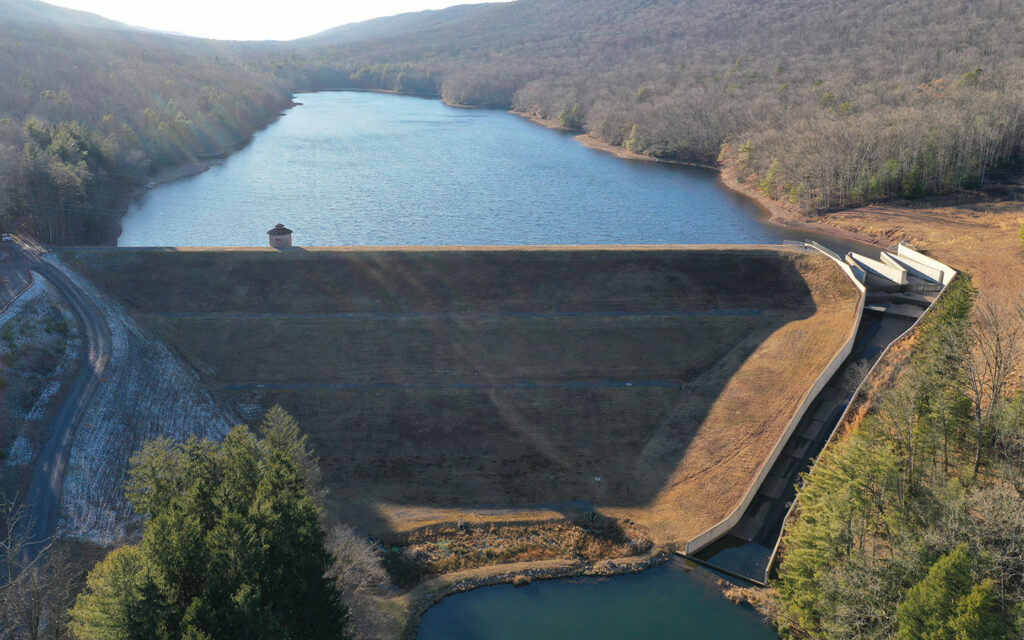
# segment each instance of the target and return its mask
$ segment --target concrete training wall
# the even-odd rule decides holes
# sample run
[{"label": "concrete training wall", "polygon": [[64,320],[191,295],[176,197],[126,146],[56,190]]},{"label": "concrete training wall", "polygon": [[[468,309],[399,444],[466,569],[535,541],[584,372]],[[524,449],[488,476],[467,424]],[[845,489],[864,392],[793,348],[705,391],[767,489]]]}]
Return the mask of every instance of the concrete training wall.
[{"label": "concrete training wall", "polygon": [[943,276],[940,284],[947,285],[959,273],[951,267],[922,253],[903,243],[899,243],[897,250],[897,255],[914,261],[942,272]]},{"label": "concrete training wall", "polygon": [[882,261],[895,267],[903,268],[912,275],[937,283],[942,284],[944,275],[943,271],[918,262],[906,256],[894,255],[888,252],[884,252],[880,255]]},{"label": "concrete training wall", "polygon": [[753,500],[771,469],[777,460],[811,404],[852,351],[862,317],[867,288],[857,278],[851,266],[840,260],[836,254],[810,244],[804,246],[808,250],[819,251],[834,261],[850,279],[858,291],[858,312],[854,323],[845,341],[805,395],[800,405],[773,449],[761,466],[742,500],[726,518],[689,541],[686,546],[685,553],[691,555],[699,551],[724,535],[737,524]]},{"label": "concrete training wall", "polygon": [[906,270],[899,266],[892,266],[856,253],[851,252],[847,254],[848,260],[852,260],[867,271],[892,281],[897,284],[903,285],[909,282],[908,276]]}]

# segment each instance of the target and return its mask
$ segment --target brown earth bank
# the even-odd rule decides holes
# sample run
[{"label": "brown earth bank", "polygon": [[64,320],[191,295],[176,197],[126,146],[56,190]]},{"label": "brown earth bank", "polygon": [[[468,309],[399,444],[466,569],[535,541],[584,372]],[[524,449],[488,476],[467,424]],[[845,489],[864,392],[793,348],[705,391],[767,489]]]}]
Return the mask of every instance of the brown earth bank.
[{"label": "brown earth bank", "polygon": [[523,563],[570,558],[589,564],[605,559],[629,557],[650,551],[653,546],[644,531],[629,520],[619,521],[595,517],[594,521],[558,519],[551,521],[497,523],[446,523],[391,535],[381,541],[384,566],[398,587],[412,587],[430,577],[497,564]]},{"label": "brown earth bank", "polygon": [[[552,548],[544,532],[514,523],[556,522],[593,538],[583,544],[609,555],[635,553],[635,547],[586,532],[590,517],[625,523],[656,545],[681,544],[731,511],[813,381],[839,348],[857,315],[857,292],[834,263],[822,257],[772,248],[527,249],[442,250],[67,250],[61,258],[89,277],[182,355],[227,404],[248,420],[279,403],[299,418],[322,460],[329,516],[383,540],[399,539],[398,554],[418,544],[437,553],[459,541],[443,526],[415,541],[413,531],[459,521],[476,533],[504,526],[529,543],[498,558],[594,558],[574,548]],[[438,570],[468,566],[445,559]]]},{"label": "brown earth bank", "polygon": [[[1024,304],[1024,241],[1020,235],[1024,219],[1024,202],[1006,194],[1003,189],[991,189],[913,200],[898,200],[830,213],[820,217],[822,225],[874,238],[876,244],[887,246],[901,242],[906,242],[959,270],[969,273],[978,292],[978,305],[990,310],[1003,321],[1011,324],[1017,320],[1019,305]],[[894,348],[869,384],[863,405],[842,428],[855,429],[872,404],[873,396],[891,385],[909,361],[915,336],[911,336]]]},{"label": "brown earth bank", "polygon": [[1024,244],[1019,234],[1024,221],[1024,201],[1008,195],[1004,189],[997,188],[908,200],[894,200],[816,215],[800,212],[785,203],[762,196],[753,185],[737,182],[732,171],[726,168],[723,172],[723,183],[755,199],[772,214],[771,221],[782,226],[813,229],[824,233],[852,238],[884,247],[906,242],[959,270],[970,273],[983,301],[988,300],[998,305],[1020,301],[1024,295]]}]

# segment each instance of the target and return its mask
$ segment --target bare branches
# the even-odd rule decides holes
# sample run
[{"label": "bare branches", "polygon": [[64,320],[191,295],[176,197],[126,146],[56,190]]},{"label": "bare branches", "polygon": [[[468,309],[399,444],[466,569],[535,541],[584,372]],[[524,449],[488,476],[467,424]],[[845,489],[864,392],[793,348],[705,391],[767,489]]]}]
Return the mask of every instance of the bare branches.
[{"label": "bare branches", "polygon": [[1020,322],[1024,315],[1017,309],[1008,309],[990,300],[985,300],[976,305],[971,331],[971,350],[965,361],[965,387],[973,405],[975,451],[974,476],[978,474],[985,460],[986,452],[994,447],[998,432],[1008,433],[1005,424],[1001,430],[996,420],[1002,419],[1005,423],[1006,416],[998,413],[1004,407],[1012,381],[1019,375],[1024,349],[1024,323]]},{"label": "bare branches", "polygon": [[0,565],[4,569],[0,580],[0,640],[40,640],[44,638],[57,639],[64,638],[67,626],[67,609],[74,598],[76,581],[72,567],[65,555],[52,549],[49,543],[32,539],[28,533],[33,529],[27,510],[12,500],[0,497]]}]

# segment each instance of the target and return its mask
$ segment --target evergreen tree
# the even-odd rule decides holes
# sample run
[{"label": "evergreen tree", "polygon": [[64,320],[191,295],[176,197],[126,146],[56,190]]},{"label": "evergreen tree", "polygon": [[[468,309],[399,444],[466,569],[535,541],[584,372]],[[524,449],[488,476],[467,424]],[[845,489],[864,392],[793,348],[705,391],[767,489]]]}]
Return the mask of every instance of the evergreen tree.
[{"label": "evergreen tree", "polygon": [[141,545],[118,548],[90,573],[86,588],[71,611],[73,634],[81,640],[290,639],[344,638],[347,613],[335,583],[326,575],[334,561],[326,548],[319,507],[307,484],[311,477],[302,464],[316,465],[295,422],[281,410],[271,412],[260,439],[243,427],[236,428],[219,444],[194,440],[178,445],[164,439],[148,443],[134,459],[128,495],[137,512],[147,517]]},{"label": "evergreen tree", "polygon": [[988,579],[975,586],[969,594],[958,602],[954,617],[949,624],[955,640],[1003,640],[1011,637],[1010,625],[1000,612],[995,596],[995,584],[993,580]]},{"label": "evergreen tree", "polygon": [[908,591],[906,598],[898,610],[898,640],[1002,640],[1011,636],[1011,626],[1003,615],[995,595],[995,582],[989,578],[976,585],[972,576],[973,560],[966,544],[962,544],[935,562],[924,579]]},{"label": "evergreen tree", "polygon": [[906,598],[897,610],[899,640],[952,640],[954,636],[949,624],[959,601],[970,593],[972,587],[971,568],[972,560],[966,544],[961,544],[948,554],[940,558],[930,569],[927,576],[908,591]]}]

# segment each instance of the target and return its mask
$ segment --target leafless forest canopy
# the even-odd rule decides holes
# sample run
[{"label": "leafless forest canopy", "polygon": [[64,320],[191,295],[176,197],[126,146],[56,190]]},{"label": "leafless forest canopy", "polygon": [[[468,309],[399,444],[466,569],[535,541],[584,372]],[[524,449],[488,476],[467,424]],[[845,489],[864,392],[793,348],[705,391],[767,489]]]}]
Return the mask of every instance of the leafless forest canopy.
[{"label": "leafless forest canopy", "polygon": [[[115,195],[155,169],[224,149],[253,131],[287,102],[291,90],[337,88],[384,89],[441,96],[450,103],[508,107],[588,132],[601,140],[657,157],[730,165],[767,195],[818,211],[879,199],[947,192],[981,184],[992,169],[1020,169],[1024,106],[1024,4],[1007,0],[715,0],[520,0],[516,3],[462,7],[343,27],[291,43],[218,43],[129,30],[101,22],[73,27],[65,13],[3,22],[0,43],[0,206],[12,220],[28,220],[45,240],[81,239],[104,213],[116,212]],[[25,0],[0,0],[5,14],[27,14]]]}]

